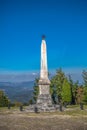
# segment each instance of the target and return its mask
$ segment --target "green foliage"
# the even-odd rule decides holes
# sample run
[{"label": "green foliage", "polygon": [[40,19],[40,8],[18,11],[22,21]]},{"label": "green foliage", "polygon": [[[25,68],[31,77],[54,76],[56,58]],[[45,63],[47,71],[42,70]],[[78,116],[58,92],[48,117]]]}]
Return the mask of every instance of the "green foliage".
[{"label": "green foliage", "polygon": [[73,81],[70,75],[69,76],[68,78],[71,90],[71,104],[75,104],[75,100],[74,95],[75,95],[74,92],[74,86],[73,88],[74,84]]},{"label": "green foliage", "polygon": [[78,80],[75,82],[73,82],[73,81],[70,75],[69,74],[69,78],[68,78],[71,90],[71,98],[72,96],[71,100],[71,104],[75,104],[74,105],[78,103],[78,101],[77,101],[79,97],[78,94],[79,96],[79,91],[77,91],[79,86],[79,84]]},{"label": "green foliage", "polygon": [[36,102],[39,92],[39,85],[38,87],[39,78],[36,78],[35,81],[33,89],[34,88],[33,96],[34,94],[33,98],[35,102]]},{"label": "green foliage", "polygon": [[79,104],[83,102],[83,88],[84,87],[80,86],[76,89],[76,103]]},{"label": "green foliage", "polygon": [[87,87],[84,87],[83,92],[84,93],[83,97],[83,101],[86,105],[87,103]]},{"label": "green foliage", "polygon": [[61,94],[62,90],[63,83],[65,78],[65,75],[61,68],[58,70],[57,69],[55,80],[56,78],[56,89],[59,100],[63,99],[62,98]]},{"label": "green foliage", "polygon": [[68,78],[65,78],[63,83],[61,95],[62,95],[62,102],[65,103],[70,103],[71,101],[71,90],[70,85],[67,79]]},{"label": "green foliage", "polygon": [[2,90],[0,90],[0,107],[4,107],[8,106],[8,105],[10,102],[8,98]]},{"label": "green foliage", "polygon": [[52,97],[54,103],[56,103],[55,99],[56,91],[55,78],[54,76],[51,80],[50,89],[50,93]]},{"label": "green foliage", "polygon": [[84,103],[86,103],[87,105],[87,71],[83,70],[82,75],[84,83],[84,87],[83,92],[84,93],[83,98]]},{"label": "green foliage", "polygon": [[51,93],[51,94],[55,94],[57,96],[59,103],[61,101],[62,97],[61,95],[63,83],[65,78],[65,75],[61,68],[56,71],[56,75],[51,79],[51,88],[50,86],[51,90],[50,89]]},{"label": "green foliage", "polygon": [[[57,70],[56,73],[56,74],[51,80],[50,90],[54,103],[56,103],[55,98],[56,97],[57,97],[59,102],[63,102],[62,99],[63,101],[62,97],[66,92],[67,91],[63,89],[69,89],[67,90],[69,90],[69,95],[70,93],[69,97],[71,102],[69,103],[73,104],[76,104],[77,103],[77,99],[79,94],[78,95],[77,88],[79,87],[78,83],[79,85],[78,81],[74,82],[73,81],[70,75],[69,75],[68,79],[66,77],[64,73],[61,68]],[[67,79],[67,84],[68,86],[64,88],[63,88],[66,80]]]},{"label": "green foliage", "polygon": [[[65,102],[73,104],[77,104],[82,102],[84,100],[85,103],[87,103],[87,72],[85,71],[83,71],[82,76],[83,76],[84,86],[84,88],[82,84],[82,86],[79,86],[79,82],[78,81],[74,82],[69,74],[68,80],[66,77],[64,73],[61,68],[57,70],[55,75],[53,76],[51,80],[50,91],[53,101],[55,104],[59,102],[63,102],[63,103]],[[39,87],[38,85],[39,79],[38,77],[35,81],[34,85],[33,100],[36,102],[39,91]]]},{"label": "green foliage", "polygon": [[73,82],[73,89],[72,89],[74,100],[75,104],[77,104],[77,97],[78,91],[77,90],[79,86],[79,84],[77,80],[74,84]]}]

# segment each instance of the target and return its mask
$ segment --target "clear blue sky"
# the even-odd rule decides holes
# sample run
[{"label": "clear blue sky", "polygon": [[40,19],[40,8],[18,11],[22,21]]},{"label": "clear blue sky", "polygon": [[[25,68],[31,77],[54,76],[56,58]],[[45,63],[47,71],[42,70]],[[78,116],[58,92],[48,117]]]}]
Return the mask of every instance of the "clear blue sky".
[{"label": "clear blue sky", "polygon": [[65,68],[83,68],[87,67],[87,0],[0,0],[0,70],[24,71],[40,70],[40,53],[41,35],[44,34],[46,35],[46,39],[48,51],[48,59],[49,69],[55,69],[60,67]]}]

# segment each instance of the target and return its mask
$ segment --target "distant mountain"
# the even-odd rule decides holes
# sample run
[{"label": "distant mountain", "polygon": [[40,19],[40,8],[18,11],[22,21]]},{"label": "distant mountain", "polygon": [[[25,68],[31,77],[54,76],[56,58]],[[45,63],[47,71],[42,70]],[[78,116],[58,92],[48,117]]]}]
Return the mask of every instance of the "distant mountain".
[{"label": "distant mountain", "polygon": [[16,101],[23,102],[27,102],[32,98],[33,94],[33,89],[34,81],[31,81],[27,82],[29,81],[25,82],[16,83],[8,82],[0,82],[0,89],[3,90],[13,103],[13,101]]},{"label": "distant mountain", "polygon": [[4,72],[0,73],[0,82],[20,82],[31,81],[35,80],[35,78],[39,76],[39,73],[35,72]]}]

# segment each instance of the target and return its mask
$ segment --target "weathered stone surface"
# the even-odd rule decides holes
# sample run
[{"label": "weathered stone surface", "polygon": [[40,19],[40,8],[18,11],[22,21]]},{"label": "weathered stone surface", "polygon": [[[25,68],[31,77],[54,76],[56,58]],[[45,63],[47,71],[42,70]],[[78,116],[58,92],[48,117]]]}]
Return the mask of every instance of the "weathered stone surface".
[{"label": "weathered stone surface", "polygon": [[46,47],[46,43],[45,39],[42,39],[41,48],[41,66],[40,75],[40,79],[47,79],[48,78],[48,74],[47,63],[47,54]]},{"label": "weathered stone surface", "polygon": [[46,106],[47,104],[47,106],[52,105],[52,102],[50,94],[40,94],[38,97],[37,101],[37,105],[42,105]]},{"label": "weathered stone surface", "polygon": [[[48,94],[49,96],[49,85],[39,85],[39,95],[43,95]],[[39,96],[38,97],[39,99]]]},{"label": "weathered stone surface", "polygon": [[61,107],[59,105],[49,104],[51,105],[45,104],[47,105],[43,104],[34,104],[29,106],[23,111],[30,112],[35,112],[36,108],[37,110],[37,112],[52,112],[59,111],[59,107]]},{"label": "weathered stone surface", "polygon": [[37,105],[36,103],[38,110],[39,111],[45,111],[43,112],[50,111],[54,111],[55,109],[54,105],[52,103],[51,95],[49,94],[40,94],[38,97],[37,101]]}]

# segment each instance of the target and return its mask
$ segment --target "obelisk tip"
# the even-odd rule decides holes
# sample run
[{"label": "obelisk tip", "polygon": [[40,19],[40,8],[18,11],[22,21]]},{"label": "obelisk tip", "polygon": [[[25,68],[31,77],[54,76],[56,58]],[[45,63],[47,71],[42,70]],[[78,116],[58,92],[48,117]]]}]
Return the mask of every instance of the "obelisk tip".
[{"label": "obelisk tip", "polygon": [[44,35],[42,35],[42,40],[45,40],[46,36]]}]

